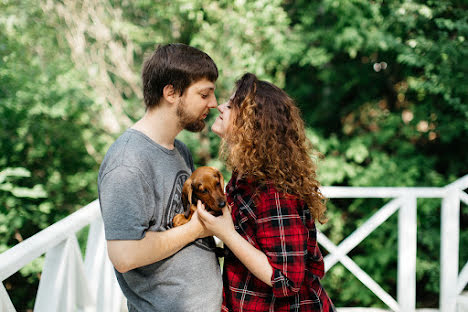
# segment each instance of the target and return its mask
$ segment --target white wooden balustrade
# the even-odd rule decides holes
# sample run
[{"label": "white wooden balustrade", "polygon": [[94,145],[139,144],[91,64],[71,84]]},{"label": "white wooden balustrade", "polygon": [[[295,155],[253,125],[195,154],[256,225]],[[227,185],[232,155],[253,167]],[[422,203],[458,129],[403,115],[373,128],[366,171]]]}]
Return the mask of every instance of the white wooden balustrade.
[{"label": "white wooden balustrade", "polygon": [[[468,261],[458,273],[459,262],[460,202],[468,206],[468,196],[464,191],[468,186],[468,175],[442,188],[428,187],[323,187],[322,192],[329,198],[387,198],[392,199],[337,246],[319,231],[318,241],[329,253],[325,258],[326,271],[339,262],[355,276],[393,311],[411,312],[416,310],[417,198],[442,198],[441,228],[440,311],[445,312],[464,311],[462,292],[468,283]],[[0,263],[0,312],[9,312],[16,311],[3,284],[4,280],[41,255],[46,254],[43,269],[34,307],[34,311],[61,312],[66,311],[101,312],[126,311],[125,300],[117,283],[112,266],[107,256],[103,227],[98,201],[97,200],[1,254]],[[392,297],[346,254],[354,248],[378,227],[398,210],[398,255],[397,298]],[[90,226],[84,262],[75,234],[89,224]],[[343,308],[339,311],[349,311],[349,308]]]},{"label": "white wooden balustrade", "polygon": [[[0,312],[7,312],[16,311],[3,285],[3,281],[33,260],[45,253],[45,260],[34,307],[34,312],[54,312],[81,311],[85,312],[98,311],[114,312],[126,310],[125,301],[114,274],[113,268],[107,256],[107,252],[102,221],[98,201],[96,200],[74,213],[8,250],[0,255]],[[84,263],[76,237],[76,232],[88,225],[90,225]]]}]

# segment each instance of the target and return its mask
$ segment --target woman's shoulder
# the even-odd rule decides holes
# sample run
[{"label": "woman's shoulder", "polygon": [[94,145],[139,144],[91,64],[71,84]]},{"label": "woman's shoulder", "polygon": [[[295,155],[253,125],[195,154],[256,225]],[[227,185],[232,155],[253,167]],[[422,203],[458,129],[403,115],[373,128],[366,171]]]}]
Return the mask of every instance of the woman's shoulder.
[{"label": "woman's shoulder", "polygon": [[270,198],[272,197],[281,199],[294,200],[299,200],[301,199],[297,196],[288,192],[283,190],[273,182],[265,182],[267,183],[262,183],[257,186],[257,191],[259,195],[265,198]]},{"label": "woman's shoulder", "polygon": [[258,206],[269,206],[273,205],[275,206],[295,208],[301,207],[305,206],[305,202],[297,196],[293,194],[283,191],[279,187],[272,183],[268,183],[257,186],[257,189],[255,198]]}]

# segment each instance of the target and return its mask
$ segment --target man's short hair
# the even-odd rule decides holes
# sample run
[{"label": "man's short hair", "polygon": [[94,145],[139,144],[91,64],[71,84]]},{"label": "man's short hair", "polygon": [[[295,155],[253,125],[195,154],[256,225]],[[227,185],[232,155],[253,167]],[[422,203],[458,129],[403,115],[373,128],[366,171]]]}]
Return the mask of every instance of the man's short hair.
[{"label": "man's short hair", "polygon": [[212,82],[216,81],[218,77],[218,70],[216,65],[212,59],[205,53],[193,47],[179,43],[173,44],[161,45],[144,61],[142,72],[143,92],[146,109],[154,108],[159,104],[163,94],[163,90],[166,85],[172,85],[175,91],[182,95],[191,84],[204,78]]}]

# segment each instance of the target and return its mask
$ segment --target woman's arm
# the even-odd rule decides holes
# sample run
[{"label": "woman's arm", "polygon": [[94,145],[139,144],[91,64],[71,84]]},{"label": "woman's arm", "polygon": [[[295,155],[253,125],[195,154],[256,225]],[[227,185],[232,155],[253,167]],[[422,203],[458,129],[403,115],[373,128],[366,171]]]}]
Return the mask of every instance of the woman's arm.
[{"label": "woman's arm", "polygon": [[200,218],[207,228],[222,240],[248,269],[259,279],[271,286],[276,297],[285,297],[294,295],[299,291],[305,278],[306,262],[308,243],[308,229],[303,223],[297,209],[300,202],[295,197],[285,196],[271,188],[267,192],[261,194],[255,204],[256,221],[257,227],[255,237],[260,250],[254,247],[235,230],[233,225],[231,215],[227,210],[223,210],[223,216],[216,218],[208,214],[204,209],[200,209]]},{"label": "woman's arm", "polygon": [[198,209],[199,217],[205,225],[207,229],[224,242],[234,254],[246,267],[251,273],[266,284],[272,286],[271,278],[273,274],[273,270],[266,255],[252,245],[246,240],[235,230],[232,219],[230,210],[227,206],[223,208],[223,216],[215,217],[206,211],[203,204],[198,200]]}]

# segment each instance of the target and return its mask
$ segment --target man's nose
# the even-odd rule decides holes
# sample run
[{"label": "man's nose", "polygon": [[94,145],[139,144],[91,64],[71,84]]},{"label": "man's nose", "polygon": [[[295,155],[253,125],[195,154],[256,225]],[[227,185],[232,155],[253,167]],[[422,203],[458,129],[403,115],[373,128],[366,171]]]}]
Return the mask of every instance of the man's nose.
[{"label": "man's nose", "polygon": [[213,97],[213,100],[209,102],[208,107],[211,108],[217,108],[218,106],[217,100],[216,97]]}]

